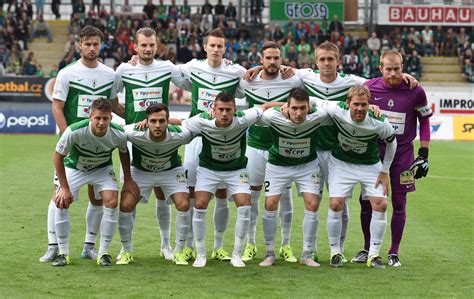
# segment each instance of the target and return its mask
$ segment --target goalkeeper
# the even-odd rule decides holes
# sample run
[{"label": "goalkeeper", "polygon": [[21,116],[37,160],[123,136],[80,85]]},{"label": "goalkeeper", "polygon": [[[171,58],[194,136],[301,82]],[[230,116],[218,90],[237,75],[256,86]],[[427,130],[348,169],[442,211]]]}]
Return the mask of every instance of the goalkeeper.
[{"label": "goalkeeper", "polygon": [[[395,267],[402,266],[398,256],[399,246],[401,241],[406,220],[406,205],[407,193],[415,191],[415,180],[426,176],[428,172],[428,150],[430,139],[430,127],[429,118],[433,114],[428,104],[425,91],[419,86],[412,90],[402,79],[403,61],[402,55],[395,51],[386,51],[381,58],[380,69],[382,77],[369,80],[365,83],[372,95],[371,104],[378,105],[383,113],[394,127],[398,145],[394,159],[390,169],[390,178],[391,184],[393,213],[391,223],[391,246],[388,253],[388,265]],[[352,263],[362,263],[367,261],[370,238],[370,225],[372,213],[370,202],[361,200],[361,224],[365,240],[365,247],[352,259]],[[414,160],[414,150],[413,141],[417,134],[417,119],[420,124],[420,147],[418,151],[418,157]],[[379,146],[382,160],[385,152],[385,143],[381,142]]]}]

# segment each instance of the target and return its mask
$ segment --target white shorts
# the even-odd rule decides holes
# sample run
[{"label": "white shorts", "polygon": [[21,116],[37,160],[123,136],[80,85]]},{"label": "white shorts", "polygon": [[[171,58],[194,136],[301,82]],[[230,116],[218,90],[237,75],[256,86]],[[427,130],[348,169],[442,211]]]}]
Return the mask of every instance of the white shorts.
[{"label": "white shorts", "polygon": [[382,163],[380,162],[372,165],[356,164],[346,162],[339,160],[331,155],[329,163],[329,169],[331,170],[329,173],[329,197],[351,197],[353,188],[357,183],[361,183],[362,195],[365,200],[367,196],[387,198],[385,197],[382,183],[375,189],[375,184],[382,169]]},{"label": "white shorts", "polygon": [[202,191],[209,192],[215,194],[216,190],[222,187],[227,188],[227,195],[229,196],[240,193],[250,194],[250,188],[247,169],[245,168],[233,171],[215,171],[202,167],[197,167],[197,181],[195,187],[195,191]]},{"label": "white shorts", "polygon": [[164,194],[168,204],[172,204],[171,195],[181,192],[188,192],[186,181],[184,167],[176,167],[170,170],[158,172],[158,173],[143,171],[131,166],[131,172],[133,180],[135,181],[140,189],[141,201],[146,204],[154,187],[160,187]]},{"label": "white shorts", "polygon": [[320,190],[322,195],[324,188],[325,184],[327,189],[328,187],[329,167],[329,160],[331,156],[331,151],[317,151],[317,156],[318,158],[321,175],[321,179]]},{"label": "white shorts", "polygon": [[193,187],[196,185],[197,170],[199,159],[199,155],[202,150],[202,137],[195,137],[190,143],[185,145],[185,150],[183,168],[184,166],[188,186]]},{"label": "white shorts", "polygon": [[265,180],[265,175],[266,167],[268,159],[269,152],[266,150],[257,149],[252,147],[247,147],[246,151],[246,155],[248,159],[247,167],[249,174],[249,182],[250,186],[262,186]]},{"label": "white shorts", "polygon": [[281,194],[286,191],[288,185],[292,185],[290,183],[295,182],[299,193],[310,193],[319,195],[320,191],[320,173],[318,161],[316,160],[297,166],[279,166],[271,164],[268,164],[266,168],[266,174],[265,178],[268,183],[267,183],[265,195],[270,196]]},{"label": "white shorts", "polygon": [[[101,199],[100,192],[107,190],[118,191],[118,186],[116,177],[115,172],[112,165],[105,167],[96,169],[88,172],[84,172],[71,168],[65,167],[66,172],[66,176],[70,190],[73,196],[73,200],[79,199],[79,189],[84,185],[93,185],[96,199]],[[60,188],[59,181],[55,177],[54,184],[56,188],[56,194]]]}]

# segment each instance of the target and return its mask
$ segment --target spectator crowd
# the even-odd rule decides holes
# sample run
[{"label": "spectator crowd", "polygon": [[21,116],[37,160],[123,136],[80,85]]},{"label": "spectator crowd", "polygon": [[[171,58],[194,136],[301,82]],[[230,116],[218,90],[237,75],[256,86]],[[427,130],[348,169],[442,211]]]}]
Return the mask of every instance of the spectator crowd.
[{"label": "spectator crowd", "polygon": [[[72,14],[68,29],[70,36],[64,48],[65,53],[58,65],[59,69],[80,58],[79,47],[79,31],[86,25],[96,26],[103,32],[105,37],[100,50],[100,56],[107,65],[116,68],[120,63],[128,61],[134,52],[133,40],[135,32],[142,27],[150,27],[156,30],[158,38],[157,58],[169,60],[175,63],[185,63],[194,58],[205,58],[202,45],[203,37],[211,30],[218,27],[225,31],[227,39],[225,58],[249,68],[259,64],[260,58],[259,50],[266,40],[276,40],[282,47],[283,63],[292,67],[316,69],[315,58],[315,48],[324,41],[330,41],[338,45],[341,50],[339,71],[369,78],[380,76],[379,69],[380,54],[389,49],[398,50],[405,58],[405,72],[419,79],[422,73],[420,62],[420,56],[458,56],[467,81],[473,81],[472,69],[473,33],[467,34],[465,28],[448,28],[439,26],[433,30],[428,25],[420,31],[414,27],[396,27],[391,31],[381,28],[367,39],[345,34],[343,25],[338,16],[318,22],[314,20],[292,19],[281,25],[260,25],[263,0],[251,0],[251,26],[241,22],[237,17],[237,10],[231,1],[225,6],[220,0],[214,5],[207,0],[199,7],[189,5],[187,0],[182,5],[177,5],[175,0],[166,1],[162,0],[157,1],[147,0],[140,13],[134,13],[129,0],[125,0],[117,5],[117,11],[108,12],[99,0],[95,0],[87,7],[83,0],[71,0]],[[34,54],[23,55],[23,51],[28,51],[28,42],[40,34],[52,39],[47,23],[42,16],[42,8],[37,8],[37,18],[35,28],[31,28],[33,13],[32,0],[22,0],[20,4],[13,0],[4,17],[3,6],[0,6],[0,60],[7,72],[31,76],[35,62]],[[56,18],[60,18],[59,1],[54,0],[50,3]]]}]

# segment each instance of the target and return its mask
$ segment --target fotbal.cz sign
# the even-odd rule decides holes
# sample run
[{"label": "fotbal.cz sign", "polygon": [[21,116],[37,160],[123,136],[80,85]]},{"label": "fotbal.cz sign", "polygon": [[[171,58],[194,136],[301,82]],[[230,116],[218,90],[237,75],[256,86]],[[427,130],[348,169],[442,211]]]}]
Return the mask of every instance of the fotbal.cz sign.
[{"label": "fotbal.cz sign", "polygon": [[474,22],[474,7],[470,6],[455,6],[433,5],[401,5],[379,4],[378,9],[378,25],[434,25],[457,26],[471,26]]},{"label": "fotbal.cz sign", "polygon": [[54,78],[23,77],[14,77],[2,76],[0,79],[0,102],[32,102],[37,103],[39,102],[50,103],[54,82]]}]

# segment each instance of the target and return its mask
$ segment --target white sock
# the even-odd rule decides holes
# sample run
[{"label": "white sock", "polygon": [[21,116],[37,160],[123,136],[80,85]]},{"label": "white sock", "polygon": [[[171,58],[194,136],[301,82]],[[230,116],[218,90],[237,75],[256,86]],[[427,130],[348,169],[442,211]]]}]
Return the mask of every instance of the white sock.
[{"label": "white sock", "polygon": [[312,246],[314,242],[317,232],[319,221],[319,211],[315,212],[309,211],[305,209],[302,227],[303,233],[303,245],[302,256],[309,256],[311,253]]},{"label": "white sock", "polygon": [[343,209],[342,218],[342,224],[341,233],[340,244],[341,252],[344,253],[344,246],[347,234],[348,227],[349,221],[349,204],[348,200],[351,198],[346,198]]},{"label": "white sock", "polygon": [[235,237],[233,255],[236,254],[240,256],[244,247],[250,224],[251,206],[242,206],[237,208],[237,216],[235,230]]},{"label": "white sock", "polygon": [[266,247],[266,255],[271,256],[275,256],[274,245],[275,238],[277,226],[277,211],[269,211],[265,209],[262,221],[263,226],[265,243]]},{"label": "white sock", "polygon": [[191,219],[190,214],[191,216],[190,210],[193,208],[190,208],[187,212],[177,211],[176,216],[176,232],[175,245],[174,252],[181,252],[184,248],[188,232],[191,225]]},{"label": "white sock", "polygon": [[249,231],[247,235],[247,243],[254,245],[256,244],[256,228],[258,219],[259,211],[259,199],[261,191],[257,191],[251,190],[251,207],[250,224]]},{"label": "white sock", "polygon": [[195,200],[194,198],[190,198],[190,210],[189,208],[190,216],[190,224],[189,229],[187,235],[186,244],[185,246],[190,248],[193,249],[194,247],[194,238],[192,220],[193,219],[194,207]]},{"label": "white sock", "polygon": [[372,211],[372,219],[370,225],[370,232],[371,236],[370,240],[369,257],[371,257],[375,255],[379,255],[380,248],[382,244],[384,237],[386,229],[387,223],[386,212],[382,213],[383,212]]},{"label": "white sock", "polygon": [[94,246],[98,234],[100,229],[103,212],[103,206],[95,206],[89,202],[86,213],[86,228],[85,243],[85,247],[88,245]]},{"label": "white sock", "polygon": [[[318,251],[317,243],[318,241],[318,234],[316,233],[311,249],[311,251],[317,253]],[[319,195],[318,200],[318,204],[319,208],[321,206],[321,202],[323,198],[323,194],[322,191]],[[319,222],[319,217],[318,220]]]},{"label": "white sock", "polygon": [[224,235],[228,225],[229,215],[229,207],[227,198],[219,198],[215,198],[214,221],[214,249],[221,248],[223,247],[223,243]]},{"label": "white sock", "polygon": [[291,188],[282,193],[280,203],[280,216],[281,234],[282,238],[281,243],[282,246],[290,243],[291,233],[291,229],[293,218],[293,207],[292,192]]},{"label": "white sock", "polygon": [[205,209],[198,209],[194,208],[193,221],[192,225],[193,225],[194,236],[195,240],[197,254],[202,255],[206,255],[206,214],[207,210]]},{"label": "white sock", "polygon": [[117,224],[117,209],[108,208],[103,206],[103,211],[104,211],[102,219],[101,228],[100,226],[101,235],[100,246],[98,254],[100,256],[107,253],[113,238]]},{"label": "white sock", "polygon": [[329,240],[330,248],[330,253],[332,257],[334,254],[341,253],[340,244],[340,240],[342,225],[342,211],[336,212],[335,212],[330,209],[328,210],[327,223],[327,231]]},{"label": "white sock", "polygon": [[69,239],[70,225],[68,209],[62,209],[56,208],[55,213],[55,228],[59,249],[59,253],[62,254],[69,255]]},{"label": "white sock", "polygon": [[47,223],[48,237],[48,246],[51,247],[56,247],[58,246],[58,242],[56,236],[55,220],[56,206],[54,202],[50,200],[50,203],[48,207]]},{"label": "white sock", "polygon": [[133,218],[133,213],[129,213],[120,211],[119,214],[118,227],[122,245],[123,250],[128,252],[132,252],[132,235],[134,223]]},{"label": "white sock", "polygon": [[172,247],[170,246],[171,228],[171,206],[166,203],[166,200],[158,199],[157,198],[156,213],[157,221],[159,225],[161,238],[161,248]]}]

